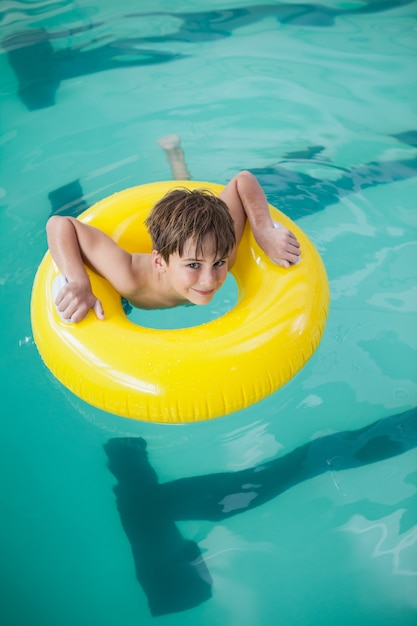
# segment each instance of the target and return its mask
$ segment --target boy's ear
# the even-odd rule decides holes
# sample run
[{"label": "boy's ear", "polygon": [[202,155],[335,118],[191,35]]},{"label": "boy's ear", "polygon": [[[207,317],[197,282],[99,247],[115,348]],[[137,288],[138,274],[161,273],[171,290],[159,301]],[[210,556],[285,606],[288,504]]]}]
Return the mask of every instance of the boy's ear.
[{"label": "boy's ear", "polygon": [[166,271],[166,267],[167,265],[166,261],[162,258],[161,254],[156,250],[152,250],[152,264],[155,269],[159,272],[162,273]]}]

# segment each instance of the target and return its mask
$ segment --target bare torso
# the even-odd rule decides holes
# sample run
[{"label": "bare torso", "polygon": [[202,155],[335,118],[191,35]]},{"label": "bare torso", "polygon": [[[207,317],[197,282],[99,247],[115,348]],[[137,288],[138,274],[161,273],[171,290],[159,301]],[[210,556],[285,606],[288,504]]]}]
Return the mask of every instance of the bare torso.
[{"label": "bare torso", "polygon": [[181,298],[177,293],[170,290],[167,286],[164,274],[160,274],[155,271],[150,254],[137,253],[132,255],[132,266],[134,278],[131,290],[122,292],[121,295],[129,301],[135,307],[146,309],[160,309],[171,308],[188,302],[186,298]]}]

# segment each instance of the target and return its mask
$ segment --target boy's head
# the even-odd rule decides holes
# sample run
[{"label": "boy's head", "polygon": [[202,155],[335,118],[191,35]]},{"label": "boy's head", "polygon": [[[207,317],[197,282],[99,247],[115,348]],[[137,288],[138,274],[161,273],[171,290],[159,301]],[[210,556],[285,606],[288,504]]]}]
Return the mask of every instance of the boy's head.
[{"label": "boy's head", "polygon": [[153,249],[158,251],[167,264],[171,255],[177,253],[182,256],[186,244],[192,241],[195,246],[197,254],[201,252],[208,235],[212,237],[214,244],[216,256],[223,258],[229,255],[236,243],[233,218],[232,218],[225,202],[207,190],[189,190],[185,188],[179,188],[171,191],[156,203],[145,222],[152,240]]}]

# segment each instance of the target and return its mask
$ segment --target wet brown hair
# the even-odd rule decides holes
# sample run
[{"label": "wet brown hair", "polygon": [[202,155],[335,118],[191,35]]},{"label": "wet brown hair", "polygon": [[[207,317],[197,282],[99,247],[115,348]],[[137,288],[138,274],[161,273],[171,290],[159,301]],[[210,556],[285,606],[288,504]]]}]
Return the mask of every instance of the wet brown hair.
[{"label": "wet brown hair", "polygon": [[202,253],[204,239],[209,235],[213,236],[216,258],[223,258],[228,256],[236,244],[236,240],[233,219],[225,202],[211,192],[203,189],[191,190],[184,188],[178,188],[169,192],[160,200],[156,203],[145,222],[152,240],[153,249],[157,250],[168,264],[170,255],[177,253],[182,256],[186,243],[190,240],[195,244],[197,256]]}]

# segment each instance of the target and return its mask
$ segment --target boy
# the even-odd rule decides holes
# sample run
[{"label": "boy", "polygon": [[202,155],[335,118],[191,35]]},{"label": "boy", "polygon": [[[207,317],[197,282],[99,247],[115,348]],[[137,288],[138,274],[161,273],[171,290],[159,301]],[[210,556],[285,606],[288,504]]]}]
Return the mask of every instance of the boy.
[{"label": "boy", "polygon": [[167,194],[153,208],[146,222],[152,241],[153,249],[151,254],[137,253],[131,254],[121,248],[109,237],[99,230],[70,217],[52,216],[46,225],[50,252],[67,283],[59,292],[55,301],[58,311],[67,319],[75,323],[81,321],[92,307],[99,319],[105,319],[101,302],[93,294],[85,265],[107,279],[121,295],[136,307],[148,309],[168,308],[188,303],[203,305],[208,303],[220,288],[233,265],[247,218],[258,244],[272,261],[286,268],[298,261],[300,253],[299,244],[294,235],[285,228],[275,228],[270,216],[265,194],[254,176],[249,171],[242,171],[233,178],[218,197],[200,190],[175,189]]}]

